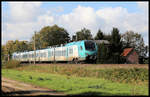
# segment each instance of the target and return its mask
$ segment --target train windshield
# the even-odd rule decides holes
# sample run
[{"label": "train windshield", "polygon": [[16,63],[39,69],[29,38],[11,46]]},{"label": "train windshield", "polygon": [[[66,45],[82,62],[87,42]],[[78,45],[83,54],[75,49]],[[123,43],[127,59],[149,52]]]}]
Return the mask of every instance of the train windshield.
[{"label": "train windshield", "polygon": [[85,49],[88,50],[93,51],[97,48],[95,48],[95,43],[92,41],[85,41]]}]

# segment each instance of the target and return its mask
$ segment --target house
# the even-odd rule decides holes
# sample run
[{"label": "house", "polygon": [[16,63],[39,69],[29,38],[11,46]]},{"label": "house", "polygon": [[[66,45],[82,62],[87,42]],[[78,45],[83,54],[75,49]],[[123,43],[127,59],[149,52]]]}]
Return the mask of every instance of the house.
[{"label": "house", "polygon": [[126,63],[133,64],[138,64],[139,62],[139,56],[136,51],[132,48],[126,48],[126,50],[125,48],[121,54],[121,57],[122,55],[125,59]]}]

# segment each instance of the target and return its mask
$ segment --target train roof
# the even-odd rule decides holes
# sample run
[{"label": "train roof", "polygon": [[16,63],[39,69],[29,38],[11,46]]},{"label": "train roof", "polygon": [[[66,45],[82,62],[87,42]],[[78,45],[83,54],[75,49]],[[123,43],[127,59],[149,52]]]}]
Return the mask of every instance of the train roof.
[{"label": "train roof", "polygon": [[80,40],[82,41],[77,41],[71,42],[65,45],[66,46],[74,45],[78,45],[78,44],[83,42],[86,41],[94,41],[92,40]]}]

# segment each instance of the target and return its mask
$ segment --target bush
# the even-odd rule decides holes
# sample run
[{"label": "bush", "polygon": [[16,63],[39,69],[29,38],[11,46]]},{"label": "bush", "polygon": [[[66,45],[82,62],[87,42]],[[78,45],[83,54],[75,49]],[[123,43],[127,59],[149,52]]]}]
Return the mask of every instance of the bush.
[{"label": "bush", "polygon": [[103,78],[114,81],[123,82],[129,83],[133,81],[133,82],[137,82],[146,81],[148,80],[148,70],[143,68],[135,68],[127,69],[121,68],[119,69],[111,69],[99,70],[98,72],[98,76],[99,78]]},{"label": "bush", "polygon": [[7,61],[3,66],[3,68],[9,68],[7,69],[14,68],[21,66],[20,63],[22,62],[15,60],[9,60],[11,61]]}]

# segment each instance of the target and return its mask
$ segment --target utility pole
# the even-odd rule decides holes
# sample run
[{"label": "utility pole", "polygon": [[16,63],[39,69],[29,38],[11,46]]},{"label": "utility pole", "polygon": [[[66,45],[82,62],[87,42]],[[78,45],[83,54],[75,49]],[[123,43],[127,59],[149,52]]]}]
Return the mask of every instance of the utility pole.
[{"label": "utility pole", "polygon": [[77,34],[76,36],[76,42],[77,40]]},{"label": "utility pole", "polygon": [[9,53],[8,55],[8,62],[9,60]]},{"label": "utility pole", "polygon": [[34,63],[35,65],[36,58],[36,54],[35,50],[36,50],[35,44],[35,40],[36,32],[34,32]]}]

